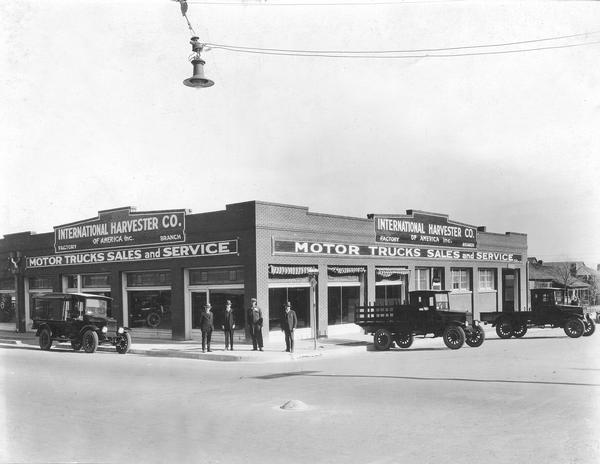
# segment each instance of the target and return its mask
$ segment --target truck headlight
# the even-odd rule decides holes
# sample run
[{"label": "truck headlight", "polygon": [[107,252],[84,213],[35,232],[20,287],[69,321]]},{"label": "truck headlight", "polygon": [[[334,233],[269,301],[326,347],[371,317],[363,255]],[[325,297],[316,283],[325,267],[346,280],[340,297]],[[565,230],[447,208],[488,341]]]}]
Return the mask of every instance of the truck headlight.
[{"label": "truck headlight", "polygon": [[107,326],[103,326],[101,330],[102,333],[105,334],[108,332],[108,328]]},{"label": "truck headlight", "polygon": [[117,331],[118,334],[120,334],[124,333],[124,329],[123,327],[119,327]]}]

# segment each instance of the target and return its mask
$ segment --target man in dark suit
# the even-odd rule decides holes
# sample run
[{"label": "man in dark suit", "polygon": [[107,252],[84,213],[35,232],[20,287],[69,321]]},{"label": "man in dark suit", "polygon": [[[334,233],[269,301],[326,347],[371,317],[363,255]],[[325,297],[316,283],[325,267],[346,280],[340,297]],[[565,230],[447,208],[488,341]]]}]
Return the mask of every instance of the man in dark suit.
[{"label": "man in dark suit", "polygon": [[227,351],[229,349],[233,350],[233,335],[235,327],[235,323],[234,314],[231,308],[231,301],[227,299],[226,304],[224,319],[224,323],[222,327],[224,331],[225,339],[225,348]]},{"label": "man in dark suit", "polygon": [[211,311],[211,306],[209,302],[205,306],[205,310],[200,316],[200,326],[202,333],[202,352],[205,352],[206,347],[208,352],[211,352],[210,346],[212,333],[213,329],[213,314]]},{"label": "man in dark suit", "polygon": [[282,320],[281,327],[285,334],[286,352],[294,353],[294,332],[297,325],[297,317],[295,311],[291,309],[291,305],[288,301],[285,306],[285,311],[283,315]]},{"label": "man in dark suit", "polygon": [[258,349],[263,352],[263,339],[262,335],[263,317],[261,309],[257,305],[257,301],[254,297],[251,300],[251,306],[248,311],[248,323],[250,334],[252,339],[253,347],[254,352]]}]

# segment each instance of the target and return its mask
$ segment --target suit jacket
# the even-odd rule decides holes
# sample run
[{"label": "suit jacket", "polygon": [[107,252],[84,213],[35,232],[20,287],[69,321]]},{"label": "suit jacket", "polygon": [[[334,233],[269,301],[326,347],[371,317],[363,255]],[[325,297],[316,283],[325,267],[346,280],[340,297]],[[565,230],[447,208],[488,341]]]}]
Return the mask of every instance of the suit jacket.
[{"label": "suit jacket", "polygon": [[296,328],[297,326],[297,316],[294,310],[289,310],[291,311],[287,312],[284,311],[282,319],[282,328],[285,330],[291,330]]},{"label": "suit jacket", "polygon": [[206,313],[208,312],[203,311],[200,316],[199,324],[201,329],[204,330],[208,330],[208,329],[212,330],[214,329],[213,324],[213,313],[211,312]]},{"label": "suit jacket", "polygon": [[229,311],[225,311],[223,327],[224,327],[224,330],[233,330],[233,326],[235,325],[235,319],[233,310]]},{"label": "suit jacket", "polygon": [[248,316],[248,320],[250,324],[262,326],[263,324],[263,317],[261,309],[257,307],[256,309],[252,308],[249,309]]}]

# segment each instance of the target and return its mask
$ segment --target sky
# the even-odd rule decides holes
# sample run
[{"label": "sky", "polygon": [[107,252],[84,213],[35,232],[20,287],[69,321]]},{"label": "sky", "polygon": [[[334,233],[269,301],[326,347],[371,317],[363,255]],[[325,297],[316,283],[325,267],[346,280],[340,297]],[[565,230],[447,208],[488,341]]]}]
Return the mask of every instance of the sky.
[{"label": "sky", "polygon": [[[54,226],[95,217],[99,211],[128,205],[140,211],[187,208],[196,213],[221,210],[229,203],[256,200],[304,206],[315,212],[365,218],[368,213],[404,214],[407,208],[445,214],[455,221],[486,227],[488,232],[518,232],[528,234],[528,254],[547,261],[579,260],[594,268],[600,263],[600,42],[600,2],[555,1],[521,2],[306,0],[189,0],[188,17],[202,43],[277,49],[347,51],[417,50],[500,44],[537,40],[523,45],[444,51],[468,56],[432,57],[421,51],[413,57],[380,59],[273,55],[234,52],[216,47],[204,51],[205,75],[216,82],[212,88],[193,89],[181,83],[192,74],[190,32],[177,3],[170,0],[21,0],[0,3],[0,160],[3,193],[0,197],[0,236],[25,231],[52,232]],[[468,52],[499,51],[577,44],[587,45],[512,53],[473,55]],[[585,33],[589,35],[559,40],[539,40]]]}]

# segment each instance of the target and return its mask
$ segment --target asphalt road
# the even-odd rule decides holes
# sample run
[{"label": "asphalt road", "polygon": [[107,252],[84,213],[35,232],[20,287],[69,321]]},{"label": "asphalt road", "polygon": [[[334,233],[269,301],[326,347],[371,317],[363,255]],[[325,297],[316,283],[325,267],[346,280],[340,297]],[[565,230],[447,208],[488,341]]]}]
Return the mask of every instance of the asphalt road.
[{"label": "asphalt road", "polygon": [[[446,349],[440,339],[416,340],[412,349],[335,355],[277,363],[254,363],[216,362],[107,353],[84,354],[71,351],[0,348],[1,431],[0,436],[0,462],[31,463],[75,462],[92,463],[168,463],[422,463],[445,462],[478,463],[600,463],[600,335],[570,340],[559,330],[532,331],[522,340],[488,339],[481,348]],[[305,403],[306,409],[283,410],[279,407],[291,399]]]}]

